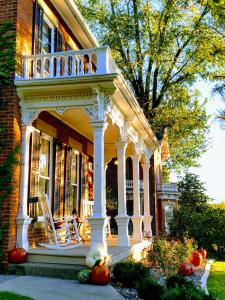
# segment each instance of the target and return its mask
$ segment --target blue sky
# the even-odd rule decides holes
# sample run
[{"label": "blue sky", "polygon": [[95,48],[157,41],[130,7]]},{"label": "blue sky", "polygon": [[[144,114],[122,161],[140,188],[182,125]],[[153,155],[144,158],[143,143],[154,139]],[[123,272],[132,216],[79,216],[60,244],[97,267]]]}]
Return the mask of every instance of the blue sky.
[{"label": "blue sky", "polygon": [[[217,202],[225,201],[225,130],[221,129],[218,123],[215,119],[215,116],[218,110],[224,106],[225,109],[225,103],[223,104],[219,99],[219,97],[212,99],[211,92],[211,88],[210,84],[203,82],[199,82],[196,87],[200,90],[202,94],[202,98],[208,98],[209,100],[207,104],[207,110],[211,117],[210,122],[211,145],[208,151],[202,155],[203,156],[199,159],[200,167],[196,168],[192,168],[190,171],[199,175],[201,180],[205,182],[205,186],[207,190],[208,195],[213,198]],[[172,182],[175,177],[172,176]]]}]

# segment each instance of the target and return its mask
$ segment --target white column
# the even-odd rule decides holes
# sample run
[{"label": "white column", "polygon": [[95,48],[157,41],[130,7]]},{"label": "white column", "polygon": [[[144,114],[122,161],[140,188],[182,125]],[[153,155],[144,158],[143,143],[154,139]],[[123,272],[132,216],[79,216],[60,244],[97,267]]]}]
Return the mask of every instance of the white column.
[{"label": "white column", "polygon": [[141,216],[140,211],[140,188],[139,169],[140,154],[136,154],[131,157],[132,158],[133,168],[133,214],[132,218],[133,228],[133,238],[136,240],[141,240],[142,238],[142,222],[143,216]]},{"label": "white column", "polygon": [[104,157],[104,133],[106,126],[106,122],[102,121],[96,121],[92,123],[94,134],[94,202],[93,215],[89,220],[92,230],[91,251],[97,247],[101,247],[107,255],[107,249],[105,228],[106,218],[106,210],[105,187],[105,180]]},{"label": "white column", "polygon": [[152,236],[152,232],[151,225],[152,218],[150,214],[150,210],[149,187],[149,173],[150,163],[148,162],[144,162],[146,163],[142,164],[143,172],[143,178],[144,196],[144,230],[146,235],[151,236]]},{"label": "white column", "polygon": [[126,192],[126,157],[125,153],[127,145],[125,142],[120,142],[118,143],[117,144],[117,157],[118,163],[117,167],[118,189],[118,214],[116,218],[116,220],[118,228],[118,245],[121,246],[130,246],[128,231],[129,216],[127,214]]},{"label": "white column", "polygon": [[29,249],[28,236],[28,228],[31,221],[27,214],[27,208],[28,190],[28,186],[29,182],[28,178],[29,174],[29,151],[30,137],[32,130],[32,126],[24,125],[22,125],[21,132],[22,137],[21,148],[21,157],[20,180],[20,199],[19,210],[17,218],[17,247],[21,247],[25,249]]}]

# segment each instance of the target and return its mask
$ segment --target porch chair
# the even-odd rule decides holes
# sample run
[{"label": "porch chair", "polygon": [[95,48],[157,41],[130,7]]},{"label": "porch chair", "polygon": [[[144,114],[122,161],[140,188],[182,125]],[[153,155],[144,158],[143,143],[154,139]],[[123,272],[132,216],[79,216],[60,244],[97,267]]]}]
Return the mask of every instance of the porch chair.
[{"label": "porch chair", "polygon": [[[88,217],[89,218],[93,215],[93,211],[94,201],[93,201],[82,199],[81,203],[82,205],[81,219],[83,224],[83,234],[87,237],[89,237],[91,234],[91,227],[88,221]],[[110,219],[111,218],[108,218],[106,224],[106,235],[110,237],[111,237]]]},{"label": "porch chair", "polygon": [[50,206],[47,195],[44,194],[39,197],[39,201],[43,215],[45,227],[46,229],[49,243],[39,243],[39,245],[51,249],[71,249],[76,247],[80,245],[80,238],[77,226],[75,214],[73,217],[66,216],[62,219],[54,220],[52,215]]}]

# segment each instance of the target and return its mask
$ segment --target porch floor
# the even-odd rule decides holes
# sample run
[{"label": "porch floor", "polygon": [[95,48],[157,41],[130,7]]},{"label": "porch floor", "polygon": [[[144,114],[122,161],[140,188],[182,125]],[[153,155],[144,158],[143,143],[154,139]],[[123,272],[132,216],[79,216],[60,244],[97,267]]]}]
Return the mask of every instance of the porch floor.
[{"label": "porch floor", "polygon": [[[35,248],[32,248],[27,251],[28,253],[27,262],[38,263],[58,264],[77,265],[85,265],[85,260],[86,256],[89,251],[90,247],[90,241],[87,240],[79,246],[75,248],[71,249],[66,249],[54,250],[39,246]],[[151,242],[148,240],[136,241],[130,238],[130,247],[117,246],[117,236],[111,236],[113,237],[107,238],[108,252],[110,258],[109,261],[109,265],[113,265],[119,261],[128,257],[131,256],[135,259],[138,260],[142,254],[143,250],[151,245]]]}]

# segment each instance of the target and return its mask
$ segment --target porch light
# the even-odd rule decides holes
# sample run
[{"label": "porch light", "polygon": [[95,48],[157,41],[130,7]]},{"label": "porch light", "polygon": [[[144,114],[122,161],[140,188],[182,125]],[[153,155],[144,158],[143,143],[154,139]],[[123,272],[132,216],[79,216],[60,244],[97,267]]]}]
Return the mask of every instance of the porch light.
[{"label": "porch light", "polygon": [[118,160],[115,160],[114,163],[114,165],[118,165]]}]

